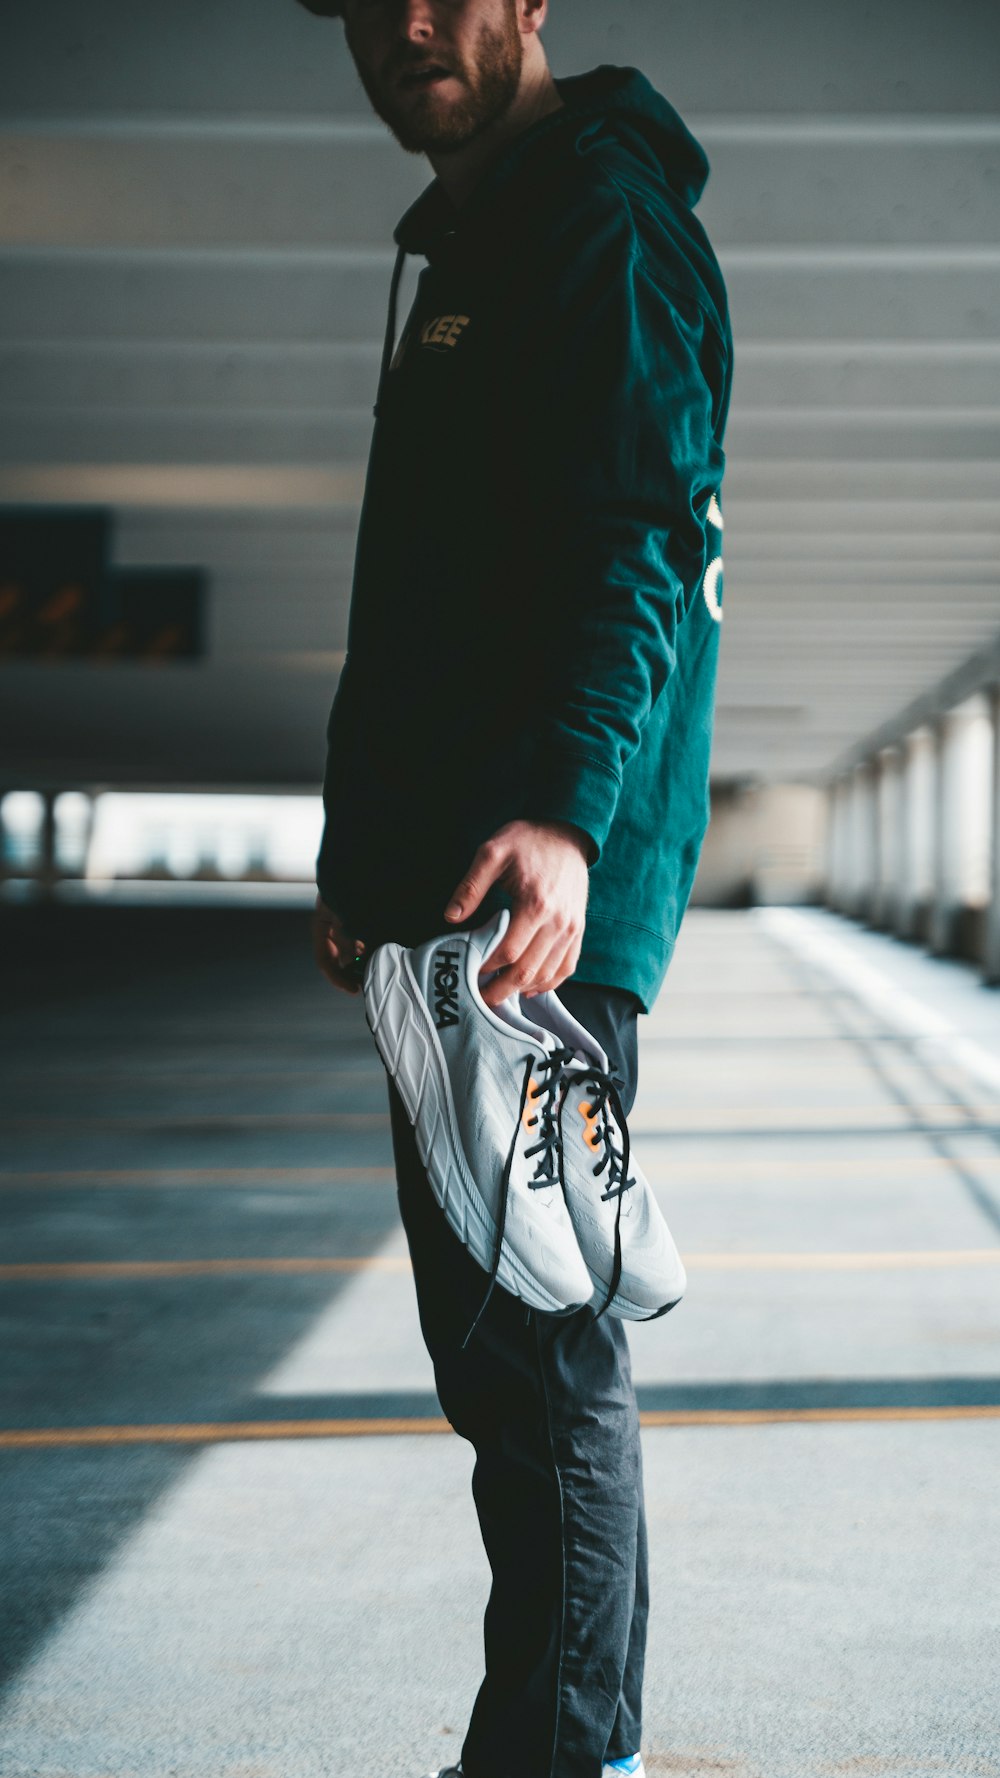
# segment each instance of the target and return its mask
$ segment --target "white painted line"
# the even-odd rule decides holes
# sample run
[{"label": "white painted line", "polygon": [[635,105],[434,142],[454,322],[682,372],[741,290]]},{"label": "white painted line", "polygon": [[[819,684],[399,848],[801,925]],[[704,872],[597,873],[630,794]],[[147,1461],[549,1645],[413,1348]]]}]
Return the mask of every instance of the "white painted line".
[{"label": "white painted line", "polygon": [[868,1006],[913,1043],[914,1048],[930,1059],[943,1060],[956,1065],[990,1092],[1000,1096],[1000,1058],[975,1039],[965,1036],[953,1020],[922,998],[897,985],[886,970],[858,955],[851,944],[830,931],[813,916],[790,907],[754,909],[754,919],[764,930],[843,983]]}]

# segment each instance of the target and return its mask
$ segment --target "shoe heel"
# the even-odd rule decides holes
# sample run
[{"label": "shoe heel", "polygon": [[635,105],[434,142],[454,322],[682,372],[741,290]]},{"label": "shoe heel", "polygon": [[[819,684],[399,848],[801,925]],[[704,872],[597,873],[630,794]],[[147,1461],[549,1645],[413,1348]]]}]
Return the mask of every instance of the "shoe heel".
[{"label": "shoe heel", "polygon": [[[411,1124],[416,1127],[428,1071],[427,1045],[421,1033],[413,997],[409,988],[403,947],[388,941],[377,948],[372,956],[366,976],[364,993],[365,1015],[383,1063],[395,1084]],[[417,1135],[422,1160],[426,1161],[419,1127]],[[409,1033],[409,1053],[404,1059],[402,1051]]]}]

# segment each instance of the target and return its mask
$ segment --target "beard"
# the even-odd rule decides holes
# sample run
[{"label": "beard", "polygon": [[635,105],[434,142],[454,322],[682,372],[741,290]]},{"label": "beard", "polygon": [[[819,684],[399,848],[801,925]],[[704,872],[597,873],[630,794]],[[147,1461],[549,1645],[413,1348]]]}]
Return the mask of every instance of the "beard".
[{"label": "beard", "polygon": [[497,22],[483,21],[472,56],[457,63],[454,52],[449,52],[446,61],[463,89],[459,96],[444,96],[433,87],[412,89],[401,95],[395,83],[404,65],[395,60],[388,80],[384,84],[354,56],[357,72],[371,104],[404,150],[415,153],[455,151],[465,146],[509,110],[518,90],[522,68],[523,48],[514,6],[503,0]]}]

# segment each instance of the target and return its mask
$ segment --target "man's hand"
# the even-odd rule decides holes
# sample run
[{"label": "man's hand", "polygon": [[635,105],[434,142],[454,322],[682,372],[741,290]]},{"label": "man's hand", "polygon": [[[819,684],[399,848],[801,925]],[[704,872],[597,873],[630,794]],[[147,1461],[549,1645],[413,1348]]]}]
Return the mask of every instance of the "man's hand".
[{"label": "man's hand", "polygon": [[568,822],[537,823],[517,819],[504,825],[480,847],[444,912],[447,920],[461,920],[474,913],[490,885],[499,881],[511,894],[513,908],[506,935],[486,960],[482,974],[500,971],[481,991],[485,1002],[493,1008],[517,989],[525,996],[556,988],[575,971],[582,943],[588,888],[588,835]]},{"label": "man's hand", "polygon": [[352,994],[358,994],[360,987],[353,965],[356,954],[364,952],[364,942],[354,940],[348,933],[340,917],[323,903],[318,894],[312,921],[314,957],[320,970],[334,986]]}]

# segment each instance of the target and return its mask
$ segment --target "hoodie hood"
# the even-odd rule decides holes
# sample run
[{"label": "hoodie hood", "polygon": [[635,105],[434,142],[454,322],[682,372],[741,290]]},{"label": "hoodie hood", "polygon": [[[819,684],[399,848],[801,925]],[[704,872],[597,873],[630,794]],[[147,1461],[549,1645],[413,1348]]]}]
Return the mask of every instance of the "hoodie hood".
[{"label": "hoodie hood", "polygon": [[552,157],[570,149],[581,157],[610,137],[644,173],[653,189],[662,188],[692,211],[706,184],[710,166],[705,151],[670,102],[634,67],[602,64],[587,72],[554,80],[563,103],[506,144],[484,170],[466,202],[457,207],[436,176],[399,220],[392,234],[397,250],[390,286],[388,310],[374,414],[378,417],[381,397],[394,348],[399,287],[406,255],[422,255],[431,262],[448,256],[460,238],[466,242],[479,230],[489,234],[504,206],[517,210],[519,178],[536,179]]},{"label": "hoodie hood", "polygon": [[466,224],[515,180],[525,160],[548,138],[563,140],[569,132],[578,153],[585,153],[590,138],[608,132],[645,164],[652,178],[663,182],[689,208],[695,207],[710,174],[707,154],[668,100],[656,91],[646,76],[637,68],[604,64],[586,73],[556,79],[554,83],[564,104],[515,137],[486,169],[465,205],[456,207],[436,177],[401,218],[394,231],[394,241],[403,252],[432,255],[436,243]]},{"label": "hoodie hood", "polygon": [[703,192],[710,171],[706,153],[673,106],[653,86],[638,68],[602,65],[588,73],[556,80],[555,84],[566,105],[566,112],[552,114],[558,118],[569,113],[592,124],[604,120],[623,144],[639,154],[689,208],[693,208]]}]

